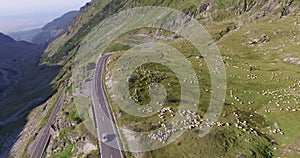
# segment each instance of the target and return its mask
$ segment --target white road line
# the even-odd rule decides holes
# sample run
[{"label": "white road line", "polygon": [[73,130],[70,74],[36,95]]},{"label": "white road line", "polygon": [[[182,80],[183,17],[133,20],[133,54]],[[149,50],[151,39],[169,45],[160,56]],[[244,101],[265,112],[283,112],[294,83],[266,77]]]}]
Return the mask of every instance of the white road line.
[{"label": "white road line", "polygon": [[[92,101],[94,106],[94,110],[95,120],[97,125],[96,126],[97,128],[98,142],[99,147],[101,156],[102,157],[103,150],[102,150],[101,146],[101,142],[100,137],[101,139],[99,131],[99,126],[97,117],[95,113],[96,113],[96,106],[95,101],[93,96],[94,96],[92,93]],[[95,77],[94,80],[94,81],[96,85],[95,79],[96,81]],[[93,92],[94,94],[94,91]]]},{"label": "white road line", "polygon": [[[100,111],[102,109],[103,113],[105,114],[101,106],[99,99],[97,95],[101,95],[100,94],[96,94],[99,92],[97,88],[99,87],[99,82],[98,84],[97,80],[99,77],[99,72],[100,74],[100,80],[102,81],[100,87],[101,85],[101,89],[100,92],[101,92],[104,99],[105,106],[108,111],[108,118],[110,119],[112,128],[116,135],[116,140],[119,147],[120,156],[123,158],[124,158],[123,154],[121,150],[121,146],[118,138],[120,135],[119,131],[117,131],[115,125],[113,121],[114,117],[114,116],[110,108],[107,99],[107,97],[104,91],[103,82],[103,72],[105,67],[105,62],[109,56],[108,57],[104,56],[100,58],[98,63],[101,65],[96,67],[99,68],[98,74],[96,70],[94,74],[94,85],[95,89],[92,94],[94,94],[96,95],[97,99],[95,101],[94,95],[92,95],[92,99],[94,104],[94,112],[97,125],[97,133],[99,140],[99,145],[101,156],[102,158],[103,149],[101,148],[100,131],[98,127],[100,125],[99,122],[98,118],[95,113],[97,112],[96,107],[98,107]],[[102,120],[104,121],[104,116],[102,116]],[[95,102],[99,104],[98,105],[96,104],[95,103]],[[113,158],[113,155],[110,156]],[[104,65],[103,63],[104,61]],[[102,73],[100,73],[101,71]],[[111,116],[112,114],[113,116]]]},{"label": "white road line", "polygon": [[[101,81],[101,87],[102,87],[101,91],[103,95],[104,93],[104,101],[106,104],[106,106],[105,106],[107,109],[109,113],[109,115],[112,125],[113,129],[116,135],[117,134],[118,136],[117,138],[116,136],[117,143],[119,147],[119,151],[122,158],[123,156],[123,155],[121,151],[121,147],[118,137],[120,138],[121,140],[120,135],[120,134],[116,129],[114,121],[113,123],[113,118],[111,118],[111,114],[112,116],[113,114],[110,108],[108,107],[109,105],[107,101],[107,97],[104,91],[103,87],[103,83]],[[102,68],[102,72],[103,72],[104,69],[104,65]],[[101,75],[102,80],[103,78],[103,73]]]}]

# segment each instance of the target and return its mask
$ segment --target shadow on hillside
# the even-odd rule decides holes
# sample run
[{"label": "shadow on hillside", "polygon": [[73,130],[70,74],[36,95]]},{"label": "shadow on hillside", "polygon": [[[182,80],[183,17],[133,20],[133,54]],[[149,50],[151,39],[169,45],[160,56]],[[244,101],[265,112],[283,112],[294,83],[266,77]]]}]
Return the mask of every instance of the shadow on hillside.
[{"label": "shadow on hillside", "polygon": [[[8,157],[14,145],[19,138],[22,131],[27,123],[26,119],[29,113],[36,107],[46,102],[56,91],[51,84],[51,82],[58,74],[61,69],[61,66],[52,66],[38,65],[45,47],[39,47],[33,50],[34,53],[27,55],[27,56],[23,54],[13,59],[6,58],[12,61],[4,61],[12,64],[4,68],[5,64],[0,65],[0,69],[2,65],[2,70],[7,71],[7,77],[9,81],[5,87],[12,87],[10,91],[7,93],[3,99],[0,99],[0,108],[2,109],[0,113],[0,157]],[[22,144],[22,150],[20,152],[25,150],[27,144]],[[19,73],[11,73],[10,69]],[[1,90],[0,92],[4,92],[6,90]],[[12,83],[16,83],[13,86]]]}]

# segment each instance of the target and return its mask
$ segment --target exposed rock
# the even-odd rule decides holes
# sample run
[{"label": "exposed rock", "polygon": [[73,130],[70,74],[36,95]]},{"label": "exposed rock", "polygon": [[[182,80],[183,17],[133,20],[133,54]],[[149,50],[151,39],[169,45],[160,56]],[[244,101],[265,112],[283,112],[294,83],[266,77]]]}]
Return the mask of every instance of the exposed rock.
[{"label": "exposed rock", "polygon": [[255,5],[257,2],[255,1],[250,1],[244,0],[243,3],[242,13],[243,12],[247,12],[251,10]]},{"label": "exposed rock", "polygon": [[254,150],[250,149],[249,151],[251,156],[252,154],[253,156],[257,154],[256,153]]},{"label": "exposed rock", "polygon": [[288,57],[286,57],[282,59],[282,61],[293,64],[300,66],[300,58]]},{"label": "exposed rock", "polygon": [[242,155],[238,156],[238,158],[246,158],[248,157],[244,154],[240,154]]},{"label": "exposed rock", "polygon": [[[47,110],[51,107],[46,105],[49,103],[46,103],[42,105],[33,110],[33,112],[29,115],[28,119],[29,118],[28,122],[25,127],[21,132],[19,135],[18,139],[13,141],[15,142],[9,154],[11,158],[12,157],[21,157],[21,155],[25,149],[27,143],[29,143],[32,138],[36,137],[39,127],[40,124],[42,120],[42,118],[46,116]],[[28,150],[32,150],[33,147],[31,143],[28,148]],[[6,142],[5,140],[1,140],[1,136],[0,139],[1,142]],[[2,157],[1,153],[0,156],[1,157]]]},{"label": "exposed rock", "polygon": [[119,118],[123,115],[122,114],[120,111],[117,115],[117,118]]},{"label": "exposed rock", "polygon": [[83,149],[84,153],[88,154],[89,153],[95,150],[97,150],[97,147],[94,145],[90,143],[88,143],[84,145]]},{"label": "exposed rock", "polygon": [[134,157],[137,158],[144,158],[145,157],[145,153],[141,152],[137,153],[134,153]]},{"label": "exposed rock", "polygon": [[249,30],[244,34],[247,35],[252,34],[256,31],[252,30]]},{"label": "exposed rock", "polygon": [[262,34],[260,38],[255,38],[248,42],[249,45],[254,45],[255,44],[269,42],[270,40],[269,36],[265,35],[267,34]]},{"label": "exposed rock", "polygon": [[205,3],[201,5],[197,8],[197,12],[200,13],[201,13],[207,10],[209,6],[209,3]]}]

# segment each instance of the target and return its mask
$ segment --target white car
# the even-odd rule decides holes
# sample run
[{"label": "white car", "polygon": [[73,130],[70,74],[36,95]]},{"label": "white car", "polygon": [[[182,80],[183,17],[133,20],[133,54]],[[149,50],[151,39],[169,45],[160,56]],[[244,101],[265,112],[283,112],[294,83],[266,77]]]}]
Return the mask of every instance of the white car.
[{"label": "white car", "polygon": [[107,133],[103,133],[102,136],[102,141],[104,142],[108,142],[108,134]]}]

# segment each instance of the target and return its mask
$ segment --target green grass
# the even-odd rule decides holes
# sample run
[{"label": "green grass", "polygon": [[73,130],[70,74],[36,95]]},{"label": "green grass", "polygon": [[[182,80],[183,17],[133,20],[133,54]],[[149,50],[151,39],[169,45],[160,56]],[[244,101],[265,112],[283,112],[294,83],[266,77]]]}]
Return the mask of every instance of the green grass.
[{"label": "green grass", "polygon": [[70,107],[71,106],[74,108],[68,108],[64,107],[63,111],[65,111],[64,113],[67,115],[68,119],[72,121],[77,123],[78,124],[82,122],[82,121],[78,113],[77,109],[72,106],[74,106],[74,102],[73,100],[68,104],[70,105],[65,105]]},{"label": "green grass", "polygon": [[[248,14],[241,15],[238,20],[233,18],[238,14],[241,14],[236,11],[227,11],[228,6],[234,6],[241,10],[243,6],[237,6],[233,5],[227,0],[219,0],[212,6],[220,9],[211,14],[214,22],[209,22],[205,25],[206,29],[210,32],[220,48],[221,52],[225,59],[228,84],[228,88],[226,102],[232,105],[225,106],[219,121],[228,122],[232,124],[236,123],[236,119],[249,122],[246,129],[253,128],[257,130],[258,134],[254,135],[248,131],[243,131],[232,126],[228,127],[214,127],[208,135],[202,138],[198,137],[197,130],[189,130],[179,139],[164,148],[145,153],[145,157],[236,157],[244,153],[247,157],[255,157],[248,152],[251,150],[255,152],[257,157],[270,157],[274,156],[287,157],[293,157],[295,153],[285,154],[284,150],[288,148],[300,146],[298,142],[299,136],[296,129],[299,129],[299,112],[292,113],[285,111],[279,112],[279,107],[275,106],[275,101],[279,100],[282,108],[292,107],[296,106],[292,99],[299,94],[299,88],[295,92],[288,88],[293,84],[295,79],[299,79],[300,75],[297,71],[299,67],[279,61],[282,57],[288,54],[299,56],[298,50],[300,45],[291,44],[292,32],[297,33],[299,28],[293,27],[293,23],[298,20],[294,17],[288,16],[275,22],[270,22],[275,18],[265,18],[254,22],[250,20],[256,10],[255,8]],[[167,89],[169,99],[177,99],[180,94],[178,91],[179,86],[176,78],[172,72],[161,65],[147,64],[140,67],[131,75],[146,79],[138,80],[130,84],[130,94],[134,95],[136,88],[139,100],[137,103],[144,105],[149,102],[149,96],[147,88],[150,82],[161,82]],[[198,60],[194,57],[199,54],[191,44],[185,41],[180,40],[173,42],[161,41],[176,48],[183,53],[185,57],[189,59],[197,73],[200,85],[200,101],[198,113],[203,115],[206,111],[210,98],[210,77],[204,60]],[[109,100],[115,113],[121,113],[121,117],[116,122],[121,126],[126,126],[133,130],[138,130],[147,131],[156,128],[148,124],[152,123],[156,123],[161,120],[155,116],[147,118],[141,118],[128,115],[123,111],[109,98]],[[193,1],[158,1],[154,0],[137,2],[130,0],[119,4],[125,8],[131,6],[158,5],[178,8],[186,12],[195,10],[201,3]],[[115,62],[122,53],[129,48],[121,43],[139,44],[139,43],[126,40],[126,36],[137,32],[131,32],[121,37],[112,44],[109,47],[105,52],[118,51],[110,58],[111,62],[108,66],[108,71],[112,69]],[[58,50],[58,55],[53,57],[54,63],[70,51],[74,53],[77,46],[83,38],[85,33],[80,32],[62,48]],[[270,37],[270,42],[257,44],[250,47],[247,43],[254,38],[259,38],[263,33]],[[273,134],[269,132],[269,128],[274,128],[276,122],[286,135]],[[280,100],[279,96],[287,93],[283,90],[294,93],[293,97]],[[230,90],[243,101],[243,105],[230,96]],[[147,77],[147,74],[141,73],[141,70],[149,70],[151,75],[160,72],[154,77]],[[275,91],[278,95],[262,95],[263,91]],[[101,18],[95,18],[91,25],[85,25],[84,29],[90,26],[94,26]],[[170,106],[176,109],[177,104],[166,103],[166,106]],[[252,75],[257,76],[257,79],[251,80],[248,75]],[[61,76],[69,77],[65,69]],[[112,8],[110,13],[104,14],[106,16],[118,9]],[[233,112],[239,113],[239,117],[233,117]],[[254,30],[254,34],[245,34],[250,30]],[[175,87],[168,87],[168,83],[172,83]],[[274,139],[279,145],[271,144]],[[269,109],[275,112],[269,113],[265,111]],[[293,80],[287,79],[287,76],[292,76]],[[255,7],[260,7],[260,0]],[[239,23],[243,23],[242,27],[238,28]],[[131,158],[134,154],[126,154]],[[290,100],[291,104],[283,103]],[[204,66],[199,67],[200,61]],[[248,104],[249,101],[254,101],[254,103]],[[276,78],[274,80],[270,80],[273,76]],[[299,42],[299,37],[294,40]],[[285,143],[287,146],[280,146]]]},{"label": "green grass", "polygon": [[72,144],[68,144],[68,146],[63,150],[64,151],[60,153],[53,156],[51,157],[56,158],[71,158],[72,157],[72,153],[73,145]]},{"label": "green grass", "polygon": [[114,52],[123,50],[127,50],[131,47],[127,46],[126,46],[122,44],[117,43],[115,44],[114,44],[108,47],[105,52],[108,52],[106,53],[110,52]]},{"label": "green grass", "polygon": [[[54,147],[61,147],[65,143],[69,144],[68,145],[65,149],[56,153],[50,153],[52,157],[73,157],[78,156],[77,154],[81,157],[80,155],[83,155],[83,153],[76,153],[78,152],[79,145],[80,146],[82,146],[82,142],[80,141],[72,145],[69,139],[71,137],[83,137],[87,140],[88,140],[93,144],[98,144],[97,139],[92,133],[95,131],[88,131],[91,129],[86,129],[89,127],[85,126],[87,122],[83,122],[82,118],[79,115],[78,110],[75,104],[75,100],[74,102],[73,98],[70,102],[62,107],[62,112],[59,117],[64,118],[63,120],[67,122],[74,122],[76,126],[71,126],[60,130],[59,133],[58,137],[55,138],[55,140],[63,140],[61,141],[54,141],[53,146]],[[97,149],[96,151],[92,151],[88,156],[94,157],[98,157],[99,156],[99,152]]]},{"label": "green grass", "polygon": [[[276,109],[274,96],[263,96],[261,91],[266,90],[275,91],[280,95],[284,94],[284,90],[293,84],[295,79],[300,79],[300,74],[295,72],[300,67],[277,60],[284,54],[277,52],[268,55],[264,55],[263,50],[267,50],[285,40],[273,35],[273,31],[284,30],[289,30],[290,25],[276,27],[281,23],[267,24],[263,21],[232,32],[221,38],[218,44],[225,59],[228,84],[226,103],[234,103],[228,107],[224,107],[223,114],[218,121],[233,123],[237,122],[231,113],[238,112],[240,120],[248,122],[248,128],[257,128],[258,136],[248,132],[244,132],[234,127],[215,127],[208,135],[203,138],[198,137],[196,131],[188,131],[177,141],[163,148],[145,153],[146,157],[196,157],[200,156],[218,157],[223,156],[228,157],[232,157],[243,154],[249,157],[253,156],[249,154],[250,150],[254,151],[258,157],[263,157],[282,156],[284,148],[279,145],[272,145],[271,141],[274,140],[280,144],[286,144],[290,147],[299,145],[296,140],[300,137],[295,129],[300,128],[297,121],[299,116],[297,112],[293,113],[287,112],[276,112],[268,113],[264,111],[267,109]],[[149,96],[147,86],[149,83],[156,82],[162,83],[166,88],[168,82],[176,85],[177,81],[172,72],[163,66],[150,63],[138,68],[132,75],[140,79],[144,77],[141,70],[145,70],[155,74],[159,72],[155,77],[147,78],[130,83],[130,93],[133,97],[136,88],[138,90],[139,105],[144,105],[149,102]],[[206,110],[208,102],[211,94],[204,91],[210,88],[210,83],[209,75],[204,61],[204,67],[198,67],[199,64],[195,57],[197,53],[191,45],[183,41],[171,42],[162,41],[176,48],[186,56],[191,62],[197,72],[202,71],[198,75],[201,86],[201,102],[198,113],[203,114]],[[148,131],[154,128],[148,124],[160,121],[156,116],[145,118],[134,117],[126,114],[110,99],[113,110],[117,113],[121,113],[121,118],[117,119],[118,125],[130,127],[133,123],[138,127],[130,128],[133,130],[143,130]],[[258,37],[263,33],[267,34],[271,40],[269,43],[262,44],[259,46],[250,47],[245,44],[252,38]],[[269,127],[273,128],[276,122],[286,135],[274,134],[268,132]],[[218,33],[223,28],[234,26],[234,22],[227,25],[221,25],[208,28],[210,32]],[[120,51],[111,56],[111,61],[107,68],[109,70],[113,69],[113,64],[124,51]],[[296,107],[293,98],[281,100],[282,107],[286,108],[288,106]],[[176,98],[181,94],[176,91],[179,87],[174,86],[173,89],[167,89],[169,98]],[[230,97],[230,90],[243,101],[242,105],[233,98]],[[255,30],[253,35],[244,35],[250,29]],[[295,49],[290,49],[291,45],[286,46],[290,53],[294,53]],[[252,75],[257,76],[257,79],[252,80],[246,75]],[[292,105],[284,105],[282,101],[290,101]],[[275,80],[270,80],[275,73],[280,74],[275,77]],[[259,112],[252,119],[250,115],[253,115],[254,111]],[[255,102],[251,105],[247,104],[250,100]],[[282,19],[291,23],[292,19]],[[287,79],[287,76],[292,76],[292,80]],[[176,105],[165,104],[168,106],[176,107]],[[260,47],[262,50],[254,51]],[[291,35],[287,31],[285,34]],[[267,27],[268,30],[262,29]],[[274,150],[275,146],[278,150]],[[273,102],[270,105],[269,101]]]}]

